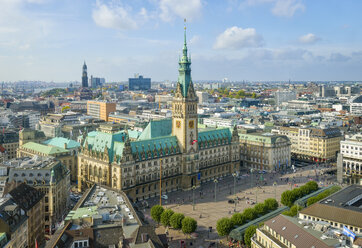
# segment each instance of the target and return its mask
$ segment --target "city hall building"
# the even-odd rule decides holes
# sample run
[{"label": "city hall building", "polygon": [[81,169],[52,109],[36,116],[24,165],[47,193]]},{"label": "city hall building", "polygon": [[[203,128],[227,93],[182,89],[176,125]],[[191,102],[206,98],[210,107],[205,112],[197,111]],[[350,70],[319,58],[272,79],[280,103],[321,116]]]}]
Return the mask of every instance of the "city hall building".
[{"label": "city hall building", "polygon": [[[240,170],[240,157],[239,136],[236,128],[198,129],[198,122],[197,107],[198,101],[191,78],[191,61],[187,54],[186,32],[185,30],[183,52],[179,62],[179,73],[177,87],[172,104],[172,119],[164,119],[151,121],[137,140],[132,139],[126,130],[120,132],[119,124],[104,124],[96,131],[90,132],[84,137],[83,144],[78,160],[78,188],[82,190],[94,183],[106,185],[116,189],[122,190],[135,200],[143,199],[166,193],[177,190],[190,190],[194,186],[198,187],[202,182],[228,175]],[[160,191],[160,175],[162,184]]]}]

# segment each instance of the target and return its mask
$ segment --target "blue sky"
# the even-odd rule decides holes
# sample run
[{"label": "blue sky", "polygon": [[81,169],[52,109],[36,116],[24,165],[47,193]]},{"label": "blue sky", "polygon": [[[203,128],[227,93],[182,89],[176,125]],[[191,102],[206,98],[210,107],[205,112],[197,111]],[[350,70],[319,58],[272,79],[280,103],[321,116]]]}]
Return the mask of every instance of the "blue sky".
[{"label": "blue sky", "polygon": [[32,80],[59,81],[67,81],[80,80],[83,61],[87,62],[89,75],[105,77],[107,81],[125,81],[135,73],[139,73],[154,80],[177,80],[178,61],[183,41],[183,19],[187,18],[187,33],[188,45],[192,58],[192,75],[194,80],[220,80],[224,78],[237,80],[362,80],[362,20],[359,16],[362,5],[361,0],[182,0],[0,0],[0,81]]}]

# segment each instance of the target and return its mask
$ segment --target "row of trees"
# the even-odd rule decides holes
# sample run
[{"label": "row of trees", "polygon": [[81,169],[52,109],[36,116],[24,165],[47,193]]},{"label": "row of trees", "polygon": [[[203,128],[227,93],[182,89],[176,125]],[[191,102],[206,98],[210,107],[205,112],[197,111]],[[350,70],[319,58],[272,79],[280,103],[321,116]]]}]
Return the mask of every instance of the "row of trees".
[{"label": "row of trees", "polygon": [[309,206],[323,199],[336,192],[340,190],[341,188],[342,187],[336,185],[321,193],[316,196],[312,197],[307,200],[307,206]]},{"label": "row of trees", "polygon": [[166,209],[166,211],[162,206],[158,205],[156,205],[151,208],[151,215],[152,219],[158,223],[160,223],[166,227],[171,227],[177,230],[182,230],[183,233],[188,234],[192,233],[196,230],[197,226],[197,221],[194,219],[190,217],[186,217],[182,214],[180,213],[176,213],[170,209]]},{"label": "row of trees", "polygon": [[293,205],[290,209],[290,210],[285,211],[281,214],[293,217],[297,215],[298,211],[302,210],[303,208],[301,206],[297,205]]},{"label": "row of trees", "polygon": [[291,207],[296,200],[317,190],[318,190],[318,184],[314,181],[309,181],[309,182],[302,186],[298,188],[291,190],[284,191],[281,196],[281,203],[286,206]]},{"label": "row of trees", "polygon": [[230,91],[230,89],[224,87],[220,87],[222,88],[210,90],[209,93],[211,94],[218,93],[223,97],[233,98],[238,99],[244,98],[246,97],[257,98],[257,96],[255,92],[250,93],[243,91],[245,90],[234,91]]},{"label": "row of trees", "polygon": [[216,229],[220,237],[221,236],[227,236],[234,227],[235,226],[240,226],[254,219],[278,208],[278,203],[275,199],[271,198],[264,200],[264,203],[259,203],[254,206],[254,208],[247,208],[241,213],[237,213],[233,214],[231,218],[227,218],[227,217],[222,218],[217,221]]}]

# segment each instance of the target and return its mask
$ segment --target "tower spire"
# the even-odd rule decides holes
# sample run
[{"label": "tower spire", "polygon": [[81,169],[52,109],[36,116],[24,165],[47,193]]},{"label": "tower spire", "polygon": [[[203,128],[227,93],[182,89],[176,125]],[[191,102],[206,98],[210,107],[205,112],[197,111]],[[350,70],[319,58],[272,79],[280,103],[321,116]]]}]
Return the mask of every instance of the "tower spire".
[{"label": "tower spire", "polygon": [[186,56],[187,58],[187,46],[186,31],[186,19],[184,19],[184,41],[183,52],[183,56]]}]

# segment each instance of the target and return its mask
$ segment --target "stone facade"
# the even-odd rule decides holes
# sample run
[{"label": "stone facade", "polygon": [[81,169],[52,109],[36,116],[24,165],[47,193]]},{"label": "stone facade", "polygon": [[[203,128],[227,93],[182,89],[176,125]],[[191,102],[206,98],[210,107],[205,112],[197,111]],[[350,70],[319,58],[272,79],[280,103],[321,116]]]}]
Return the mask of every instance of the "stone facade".
[{"label": "stone facade", "polygon": [[90,132],[84,140],[81,152],[78,157],[78,186],[80,190],[94,183],[104,184],[113,188],[122,190],[135,200],[147,198],[179,189],[188,190],[194,186],[198,187],[202,181],[211,180],[240,170],[240,157],[239,138],[236,126],[232,131],[228,128],[207,130],[199,130],[197,126],[198,122],[197,107],[198,100],[196,96],[191,78],[191,62],[187,55],[186,36],[183,51],[183,55],[179,62],[179,74],[177,88],[172,105],[172,122],[166,119],[150,123],[148,128],[140,136],[136,141],[131,141],[127,131],[112,130],[111,126],[115,124],[101,125],[98,131]]}]

